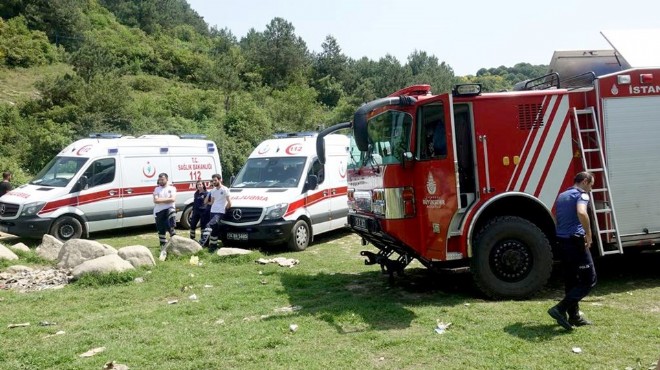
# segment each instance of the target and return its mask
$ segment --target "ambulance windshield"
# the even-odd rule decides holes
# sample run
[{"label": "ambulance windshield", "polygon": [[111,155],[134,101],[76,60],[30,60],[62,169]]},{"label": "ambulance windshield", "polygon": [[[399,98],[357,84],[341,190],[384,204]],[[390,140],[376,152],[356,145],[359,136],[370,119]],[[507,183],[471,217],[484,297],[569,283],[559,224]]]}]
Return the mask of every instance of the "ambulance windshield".
[{"label": "ambulance windshield", "polygon": [[30,184],[34,185],[56,187],[66,187],[70,181],[78,172],[83,166],[87,162],[88,158],[74,157],[60,157],[58,156],[49,162],[35,177],[30,183]]},{"label": "ambulance windshield", "polygon": [[306,157],[270,157],[266,158],[250,158],[238,174],[231,187],[234,188],[296,188],[300,182],[301,177],[305,165]]}]

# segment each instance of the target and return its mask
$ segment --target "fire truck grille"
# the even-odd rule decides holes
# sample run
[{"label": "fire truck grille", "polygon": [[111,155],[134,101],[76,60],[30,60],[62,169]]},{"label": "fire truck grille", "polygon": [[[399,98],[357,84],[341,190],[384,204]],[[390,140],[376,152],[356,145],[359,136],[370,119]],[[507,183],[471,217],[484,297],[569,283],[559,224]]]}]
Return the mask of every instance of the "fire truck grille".
[{"label": "fire truck grille", "polygon": [[1,202],[0,203],[0,217],[13,217],[17,215],[19,209],[19,205],[9,203]]},{"label": "fire truck grille", "polygon": [[542,104],[524,104],[518,106],[519,116],[518,129],[523,130],[529,130],[541,128],[544,125],[542,111]]},{"label": "fire truck grille", "polygon": [[262,208],[250,208],[239,207],[235,208],[229,208],[223,217],[223,220],[234,223],[241,223],[254,222],[259,220],[261,216],[262,212]]}]

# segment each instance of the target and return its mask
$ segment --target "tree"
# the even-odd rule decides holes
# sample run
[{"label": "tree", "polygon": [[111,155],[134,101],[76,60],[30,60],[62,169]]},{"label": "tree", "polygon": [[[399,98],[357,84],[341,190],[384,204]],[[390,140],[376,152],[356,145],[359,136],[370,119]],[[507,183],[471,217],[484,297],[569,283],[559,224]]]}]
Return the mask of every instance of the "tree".
[{"label": "tree", "polygon": [[25,68],[38,65],[50,64],[58,59],[58,54],[56,48],[49,43],[45,34],[40,31],[32,31],[28,29],[26,20],[22,15],[11,19],[6,22],[0,18],[0,65],[6,65],[10,67],[23,67]]},{"label": "tree", "polygon": [[340,81],[346,77],[346,71],[348,58],[341,53],[341,49],[334,37],[328,35],[322,45],[322,52],[314,57],[312,86],[319,92],[318,100],[327,106],[332,107],[336,106],[343,93],[343,88]]},{"label": "tree", "polygon": [[296,84],[305,83],[310,72],[310,59],[306,44],[301,38],[295,35],[295,29],[291,23],[281,18],[274,18],[263,33],[257,32],[253,29],[249,31],[245,38],[241,40],[241,47],[244,51],[249,61],[263,77],[266,84],[278,89],[285,88],[287,84],[295,83]]}]

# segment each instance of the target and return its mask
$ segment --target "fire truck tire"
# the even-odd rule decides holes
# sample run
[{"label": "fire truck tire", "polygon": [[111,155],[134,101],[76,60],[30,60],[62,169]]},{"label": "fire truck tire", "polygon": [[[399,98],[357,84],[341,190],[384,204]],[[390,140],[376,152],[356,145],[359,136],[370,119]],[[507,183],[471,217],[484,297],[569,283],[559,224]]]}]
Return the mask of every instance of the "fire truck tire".
[{"label": "fire truck tire", "polygon": [[309,244],[311,235],[309,226],[306,221],[301,219],[297,221],[294,225],[292,229],[292,233],[288,242],[288,248],[293,251],[302,251],[306,249]]},{"label": "fire truck tire", "polygon": [[181,229],[190,229],[192,213],[192,205],[189,205],[189,206],[185,208],[182,214],[181,218],[179,222],[179,225]]},{"label": "fire truck tire", "polygon": [[68,241],[66,240],[81,238],[83,230],[82,225],[78,219],[74,217],[68,216],[62,216],[55,221],[51,227],[50,234],[54,236],[61,241]]},{"label": "fire truck tire", "polygon": [[475,283],[480,290],[490,298],[499,299],[524,299],[539,291],[546,283],[550,276],[552,268],[552,252],[550,244],[544,233],[537,226],[525,219],[513,216],[495,217],[482,228],[475,239],[471,269]]}]

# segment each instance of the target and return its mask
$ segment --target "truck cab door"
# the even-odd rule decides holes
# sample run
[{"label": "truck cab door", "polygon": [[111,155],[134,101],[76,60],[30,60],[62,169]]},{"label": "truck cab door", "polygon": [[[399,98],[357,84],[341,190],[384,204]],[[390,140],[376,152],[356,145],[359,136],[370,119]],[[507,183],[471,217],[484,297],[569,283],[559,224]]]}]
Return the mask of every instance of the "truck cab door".
[{"label": "truck cab door", "polygon": [[416,209],[419,219],[419,231],[426,248],[425,256],[429,258],[446,259],[446,248],[449,226],[453,216],[458,208],[458,186],[456,172],[456,160],[453,127],[452,97],[448,94],[441,94],[417,108],[415,127],[415,153],[416,161],[413,173],[414,179],[414,189],[417,205]]}]

